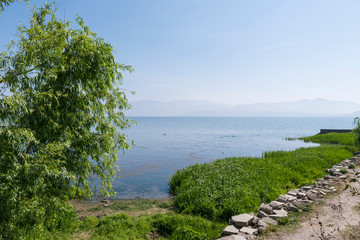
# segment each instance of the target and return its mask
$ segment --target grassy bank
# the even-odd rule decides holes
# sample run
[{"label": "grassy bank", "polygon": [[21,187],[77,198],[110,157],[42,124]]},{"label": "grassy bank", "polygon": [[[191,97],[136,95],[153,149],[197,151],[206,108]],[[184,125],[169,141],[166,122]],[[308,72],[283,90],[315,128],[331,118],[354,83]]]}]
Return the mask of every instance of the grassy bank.
[{"label": "grassy bank", "polygon": [[57,232],[36,233],[34,239],[174,239],[193,239],[202,240],[219,238],[230,217],[240,213],[256,211],[261,202],[269,202],[291,189],[310,183],[324,175],[326,169],[342,160],[353,156],[353,152],[357,150],[349,139],[351,138],[350,134],[330,134],[304,138],[305,141],[324,143],[337,143],[337,145],[328,144],[317,147],[298,149],[294,151],[265,152],[261,158],[232,158],[220,159],[210,163],[192,165],[176,172],[169,182],[171,193],[175,194],[175,200],[156,200],[142,199],[111,202],[106,208],[100,203],[92,203],[86,206],[80,202],[80,207],[73,203],[81,220],[75,220],[74,215],[62,221],[68,225]]},{"label": "grassy bank", "polygon": [[199,215],[205,218],[217,221],[226,221],[233,215],[246,212],[256,211],[259,205],[263,202],[267,203],[275,199],[280,195],[291,189],[307,184],[324,175],[326,169],[344,159],[351,157],[356,147],[337,145],[327,145],[325,146],[307,148],[303,148],[288,152],[284,151],[270,152],[264,153],[262,158],[232,158],[222,159],[209,163],[193,165],[178,171],[171,179],[169,184],[171,193],[176,195],[174,203],[179,212],[189,214]]},{"label": "grassy bank", "polygon": [[349,133],[335,133],[319,134],[312,136],[300,138],[299,139],[303,140],[306,142],[323,143],[338,144],[354,146],[355,144],[355,133],[351,132]]},{"label": "grassy bank", "polygon": [[91,215],[86,217],[82,221],[76,220],[72,221],[68,228],[57,232],[50,232],[38,233],[29,237],[29,239],[52,239],[56,240],[67,239],[91,239],[95,240],[124,239],[157,239],[161,240],[170,239],[174,240],[195,239],[200,240],[211,239],[215,239],[219,237],[222,231],[227,224],[210,221],[200,217],[178,214],[171,212],[161,214],[143,214],[138,216],[134,216],[124,213],[119,213],[104,217],[100,219]]}]

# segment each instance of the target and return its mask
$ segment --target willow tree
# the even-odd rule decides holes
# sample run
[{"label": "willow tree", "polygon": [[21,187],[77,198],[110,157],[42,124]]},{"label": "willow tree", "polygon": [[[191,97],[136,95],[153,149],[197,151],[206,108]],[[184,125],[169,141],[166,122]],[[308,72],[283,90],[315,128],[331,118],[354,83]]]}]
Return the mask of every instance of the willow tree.
[{"label": "willow tree", "polygon": [[[3,10],[4,11],[5,6],[9,6],[10,4],[15,2],[15,0],[0,0],[0,14]],[[27,1],[28,3],[28,0],[24,0]]]},{"label": "willow tree", "polygon": [[88,29],[80,17],[76,19],[77,29],[70,28],[70,23],[56,17],[56,12],[50,4],[34,10],[29,24],[18,28],[17,40],[10,44],[9,50],[0,54],[0,208],[0,235],[6,239],[15,238],[20,232],[29,234],[36,227],[54,228],[62,218],[58,211],[66,206],[66,201],[69,197],[90,196],[89,178],[96,175],[102,182],[101,190],[104,195],[112,194],[111,181],[116,171],[117,151],[130,148],[126,136],[120,130],[131,126],[132,122],[126,118],[123,112],[130,107],[122,86],[122,71],[132,71],[132,67],[116,63],[113,47]]},{"label": "willow tree", "polygon": [[355,146],[356,146],[360,147],[360,117],[356,117],[353,122],[354,127],[353,131],[355,134]]}]

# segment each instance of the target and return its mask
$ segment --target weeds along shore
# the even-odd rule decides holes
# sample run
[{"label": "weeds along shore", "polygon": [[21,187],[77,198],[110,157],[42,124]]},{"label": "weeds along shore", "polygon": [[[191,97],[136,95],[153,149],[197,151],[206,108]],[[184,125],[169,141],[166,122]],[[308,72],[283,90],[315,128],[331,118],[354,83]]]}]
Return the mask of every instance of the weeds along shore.
[{"label": "weeds along shore", "polygon": [[225,222],[232,216],[240,213],[255,212],[261,203],[268,203],[290,190],[308,184],[325,175],[325,170],[344,159],[351,157],[356,150],[356,147],[345,145],[323,145],[318,147],[302,148],[292,151],[287,151],[265,152],[261,158],[232,158],[220,159],[210,163],[192,165],[176,172],[171,179],[169,183],[171,193],[175,195],[174,205],[180,213],[199,215],[210,220]]},{"label": "weeds along shore", "polygon": [[309,184],[326,175],[326,169],[350,157],[358,150],[349,139],[349,134],[325,134],[320,137],[310,137],[303,140],[324,143],[332,142],[337,144],[324,144],[318,147],[302,148],[292,151],[265,152],[262,157],[256,158],[245,157],[220,159],[210,163],[192,165],[177,171],[169,181],[170,191],[174,196],[174,200],[129,200],[124,202],[110,201],[106,204],[100,203],[82,211],[88,211],[82,218],[69,224],[68,230],[55,234],[49,233],[55,239],[178,239],[215,239],[219,238],[230,217],[237,214],[252,212],[256,213],[260,204],[270,202],[290,190]]}]

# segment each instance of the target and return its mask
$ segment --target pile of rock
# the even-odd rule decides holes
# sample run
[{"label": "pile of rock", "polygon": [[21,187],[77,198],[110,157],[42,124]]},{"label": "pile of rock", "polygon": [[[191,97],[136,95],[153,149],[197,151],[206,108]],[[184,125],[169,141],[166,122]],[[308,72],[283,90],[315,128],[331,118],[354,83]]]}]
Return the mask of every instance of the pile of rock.
[{"label": "pile of rock", "polygon": [[[258,234],[263,232],[267,229],[269,225],[277,225],[279,220],[280,219],[288,217],[288,212],[302,211],[302,209],[328,193],[336,191],[335,185],[339,180],[346,179],[349,175],[343,175],[347,172],[354,173],[353,176],[360,177],[360,173],[348,168],[350,164],[356,165],[360,165],[360,154],[350,159],[345,160],[333,166],[332,168],[328,169],[329,174],[320,179],[317,179],[314,184],[289,191],[284,195],[280,195],[276,200],[266,204],[262,203],[258,210],[258,214],[254,215],[253,213],[236,215],[231,217],[229,224],[223,231],[222,236],[219,240],[239,240],[254,239]],[[346,169],[347,171],[341,170]]]}]

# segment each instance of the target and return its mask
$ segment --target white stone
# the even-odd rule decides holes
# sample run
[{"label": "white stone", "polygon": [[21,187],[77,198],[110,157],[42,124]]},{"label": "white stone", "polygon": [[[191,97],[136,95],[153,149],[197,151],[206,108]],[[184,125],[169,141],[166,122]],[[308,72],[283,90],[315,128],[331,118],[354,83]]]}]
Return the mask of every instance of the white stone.
[{"label": "white stone", "polygon": [[271,206],[268,204],[266,204],[262,203],[259,208],[259,211],[262,211],[267,214],[271,214],[273,213],[272,209],[273,210]]},{"label": "white stone", "polygon": [[256,235],[258,232],[258,230],[254,228],[247,227],[243,227],[240,229],[240,233],[242,233],[250,235]]},{"label": "white stone", "polygon": [[288,216],[288,213],[283,209],[279,209],[281,210],[274,210],[275,214],[271,215],[269,215],[269,217],[275,220],[279,218],[283,218]]},{"label": "white stone", "polygon": [[272,201],[269,205],[273,208],[276,209],[281,209],[284,205],[285,207],[285,204],[281,202],[276,201]]},{"label": "white stone", "polygon": [[292,197],[297,197],[297,191],[296,193],[293,189],[292,191],[287,192],[287,195],[294,196]]},{"label": "white stone", "polygon": [[242,236],[238,235],[232,235],[230,236],[226,236],[219,239],[216,240],[246,240],[246,238]]},{"label": "white stone", "polygon": [[[268,214],[260,210],[257,215],[258,217],[263,218],[268,216]],[[272,213],[273,213],[273,212],[272,211]]]},{"label": "white stone", "polygon": [[285,195],[285,198],[287,198],[287,201],[290,202],[291,202],[297,199],[297,197],[295,196],[289,195]]},{"label": "white stone", "polygon": [[237,234],[239,233],[239,229],[232,225],[227,226],[223,231],[223,234],[228,235],[233,234]]},{"label": "white stone", "polygon": [[303,198],[307,197],[306,193],[299,192],[298,194],[297,194],[299,198]]},{"label": "white stone", "polygon": [[297,207],[290,203],[287,203],[287,210],[292,212],[296,212],[298,210]]},{"label": "white stone", "polygon": [[265,222],[261,220],[259,220],[257,226],[260,227],[267,227],[267,226],[266,222]]},{"label": "white stone", "polygon": [[283,195],[281,195],[275,200],[279,202],[286,203],[287,202],[287,198]]},{"label": "white stone", "polygon": [[265,223],[274,225],[278,225],[278,222],[276,220],[272,219],[269,217],[264,217],[266,218],[262,218],[261,221],[265,222]]},{"label": "white stone", "polygon": [[235,226],[240,227],[245,227],[249,225],[252,220],[253,220],[254,216],[253,216],[249,214],[242,214],[234,216],[231,217],[231,221],[233,222]]}]

